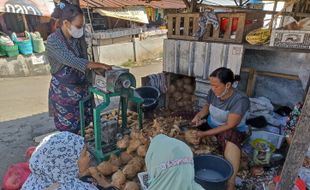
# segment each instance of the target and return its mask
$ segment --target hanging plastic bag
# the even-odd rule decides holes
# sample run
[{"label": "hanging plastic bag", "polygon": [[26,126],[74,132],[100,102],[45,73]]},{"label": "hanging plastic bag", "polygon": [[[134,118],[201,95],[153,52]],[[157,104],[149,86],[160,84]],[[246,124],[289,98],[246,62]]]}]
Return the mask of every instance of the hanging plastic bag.
[{"label": "hanging plastic bag", "polygon": [[29,163],[27,162],[23,163],[18,163],[10,166],[6,172],[4,176],[2,184],[2,188],[5,190],[19,190],[25,182],[30,174],[31,172],[29,168]]}]

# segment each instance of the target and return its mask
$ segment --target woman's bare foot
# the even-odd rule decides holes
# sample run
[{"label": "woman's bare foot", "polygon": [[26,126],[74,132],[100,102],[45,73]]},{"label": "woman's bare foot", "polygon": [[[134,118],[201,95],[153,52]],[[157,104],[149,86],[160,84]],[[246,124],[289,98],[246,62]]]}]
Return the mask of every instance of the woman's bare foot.
[{"label": "woman's bare foot", "polygon": [[233,183],[229,183],[228,181],[227,185],[227,189],[225,190],[236,190],[235,184]]}]

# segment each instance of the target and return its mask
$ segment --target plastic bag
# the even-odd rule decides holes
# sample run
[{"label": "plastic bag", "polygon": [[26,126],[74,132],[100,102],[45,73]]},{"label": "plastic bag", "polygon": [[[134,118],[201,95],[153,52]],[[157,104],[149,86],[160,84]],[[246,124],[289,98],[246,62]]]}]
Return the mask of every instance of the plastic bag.
[{"label": "plastic bag", "polygon": [[5,190],[19,190],[25,182],[30,174],[31,172],[29,168],[29,163],[27,162],[23,163],[18,163],[10,166],[6,172],[3,178],[2,187]]},{"label": "plastic bag", "polygon": [[310,169],[309,169],[302,167],[299,171],[299,175],[302,180],[304,180],[308,189],[310,188]]},{"label": "plastic bag", "polygon": [[[304,181],[302,179],[298,178],[299,179],[296,179],[294,188],[293,189],[293,190],[297,189],[295,190],[306,190],[306,185]],[[278,184],[281,180],[280,176],[276,176],[275,178],[274,176],[273,182],[277,184],[277,182]]]},{"label": "plastic bag", "polygon": [[32,146],[28,148],[25,153],[25,157],[28,159],[31,157],[36,148],[35,146]]},{"label": "plastic bag", "polygon": [[294,19],[293,17],[292,17],[289,16],[285,17],[283,25],[283,29],[286,30],[308,30],[309,32],[310,28],[310,18],[305,18],[299,21],[299,22]]},{"label": "plastic bag", "polygon": [[250,32],[246,37],[246,41],[252,45],[260,45],[264,44],[269,40],[271,35],[271,30],[269,29],[265,29],[261,28]]}]

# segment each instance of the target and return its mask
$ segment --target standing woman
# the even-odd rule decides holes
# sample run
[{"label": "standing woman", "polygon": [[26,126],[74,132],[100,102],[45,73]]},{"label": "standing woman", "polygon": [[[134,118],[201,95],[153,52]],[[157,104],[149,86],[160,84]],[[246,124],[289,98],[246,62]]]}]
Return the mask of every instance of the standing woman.
[{"label": "standing woman", "polygon": [[241,154],[241,145],[247,135],[248,128],[245,122],[245,115],[251,105],[249,99],[246,95],[234,88],[234,83],[239,80],[230,69],[222,67],[215,70],[210,76],[211,89],[208,94],[207,99],[207,103],[199,113],[194,117],[193,122],[198,126],[203,124],[202,118],[207,117],[207,130],[198,132],[196,137],[206,137],[216,135],[217,139],[223,150],[224,156],[232,165],[234,170],[233,175],[228,182],[227,190],[235,190],[235,179],[239,169]]},{"label": "standing woman", "polygon": [[[87,60],[87,55],[83,54],[81,46],[78,39],[83,36],[84,28],[84,19],[82,10],[78,6],[65,2],[61,2],[56,7],[52,15],[53,18],[58,19],[59,25],[60,27],[47,38],[47,55],[50,65],[52,78],[50,83],[49,96],[49,108],[50,116],[54,117],[54,122],[57,129],[61,131],[67,131],[77,133],[80,128],[79,105],[79,101],[87,95],[88,85],[85,73],[91,69],[104,69],[108,70],[112,67],[107,65],[93,62]],[[91,121],[91,111],[90,106],[84,110],[86,110],[86,123]]]}]

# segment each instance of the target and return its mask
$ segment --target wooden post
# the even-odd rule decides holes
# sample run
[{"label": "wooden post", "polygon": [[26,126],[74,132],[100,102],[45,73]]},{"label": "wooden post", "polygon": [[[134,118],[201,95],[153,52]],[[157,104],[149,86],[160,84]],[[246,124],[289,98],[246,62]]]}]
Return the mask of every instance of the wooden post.
[{"label": "wooden post", "polygon": [[183,0],[183,1],[186,6],[187,10],[190,10],[190,2],[189,4],[188,0]]},{"label": "wooden post", "polygon": [[26,17],[27,16],[23,14],[22,16],[25,28],[25,31],[29,31],[28,23]]},{"label": "wooden post", "polygon": [[135,37],[133,34],[132,37],[133,48],[134,62],[138,61],[137,60],[136,46],[136,42]]},{"label": "wooden post", "polygon": [[[308,92],[310,87],[310,78],[309,78],[306,85],[305,92]],[[303,101],[304,103],[307,96],[307,94],[305,94],[303,98]]]},{"label": "wooden post", "polygon": [[191,0],[190,2],[187,0],[183,0],[183,1],[186,6],[188,12],[197,12],[197,1],[199,0]]},{"label": "wooden post", "polygon": [[310,121],[310,91],[308,91],[307,94],[306,99],[303,106],[301,115],[298,123],[297,124],[295,133],[293,137],[292,143],[290,146],[288,153],[281,175],[281,181],[277,187],[276,186],[276,190],[289,190],[293,188],[294,186],[295,181],[298,175],[299,170],[301,167],[310,144],[310,129],[309,125]]},{"label": "wooden post", "polygon": [[112,22],[111,17],[106,17],[108,22],[108,29],[112,29]]},{"label": "wooden post", "polygon": [[194,13],[192,12],[197,12],[197,0],[191,0],[191,3],[190,12]]},{"label": "wooden post", "polygon": [[254,93],[254,91],[256,80],[257,75],[255,69],[251,68],[250,69],[248,75],[249,75],[248,79],[247,88],[247,95],[250,97],[252,97]]},{"label": "wooden post", "polygon": [[71,0],[72,4],[74,4],[80,6],[80,4],[79,0]]},{"label": "wooden post", "polygon": [[[173,74],[170,73],[165,73],[166,75],[166,80],[167,78],[166,82],[168,82],[166,84],[168,88],[169,88],[172,81],[171,82],[172,76],[171,75]],[[169,94],[170,93],[166,92],[165,97],[165,108],[168,109],[169,109]]]},{"label": "wooden post", "polygon": [[[272,29],[274,24],[274,19],[276,19],[278,18],[275,18],[275,14],[272,14],[271,21],[270,22],[269,29]],[[276,11],[278,0],[276,0],[274,1],[273,12],[275,12]]]}]

